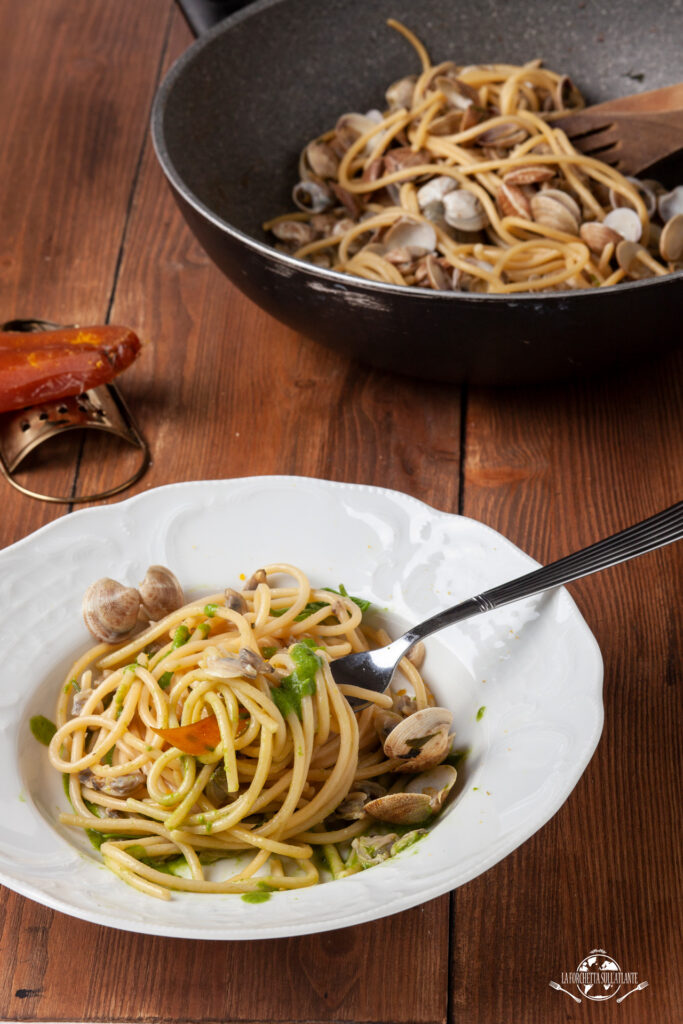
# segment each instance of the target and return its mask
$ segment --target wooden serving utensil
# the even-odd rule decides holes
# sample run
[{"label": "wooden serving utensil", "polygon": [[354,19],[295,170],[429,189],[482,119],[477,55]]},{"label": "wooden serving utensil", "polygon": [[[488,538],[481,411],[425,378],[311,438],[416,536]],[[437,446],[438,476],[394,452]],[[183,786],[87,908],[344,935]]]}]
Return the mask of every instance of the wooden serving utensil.
[{"label": "wooden serving utensil", "polygon": [[666,88],[611,100],[562,117],[555,122],[566,134],[576,149],[615,167],[624,174],[637,175],[649,167],[683,148],[683,82]]}]

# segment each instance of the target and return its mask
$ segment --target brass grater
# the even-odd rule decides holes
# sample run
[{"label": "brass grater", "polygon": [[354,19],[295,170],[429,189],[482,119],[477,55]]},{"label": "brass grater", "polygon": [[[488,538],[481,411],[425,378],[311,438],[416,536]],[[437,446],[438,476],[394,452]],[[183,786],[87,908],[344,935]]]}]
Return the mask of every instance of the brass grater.
[{"label": "brass grater", "polygon": [[[48,401],[26,408],[0,413],[0,470],[11,485],[24,494],[46,502],[70,504],[103,500],[128,488],[142,476],[150,462],[149,448],[131,415],[120,393],[113,383],[109,383],[86,391],[79,395]],[[14,475],[30,452],[57,435],[74,430],[93,430],[112,434],[132,445],[140,451],[140,462],[132,476],[97,494],[59,496],[45,495],[26,488],[16,480]],[[30,332],[58,329],[63,326],[40,320],[15,320],[0,325],[0,330]]]}]

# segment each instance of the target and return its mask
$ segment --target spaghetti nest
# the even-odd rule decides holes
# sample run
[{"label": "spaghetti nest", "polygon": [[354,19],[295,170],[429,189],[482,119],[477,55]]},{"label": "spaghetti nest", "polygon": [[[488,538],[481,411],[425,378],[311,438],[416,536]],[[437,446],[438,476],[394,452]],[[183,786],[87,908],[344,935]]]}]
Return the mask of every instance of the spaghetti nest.
[{"label": "spaghetti nest", "polygon": [[263,228],[275,234],[277,248],[320,266],[390,284],[490,293],[515,293],[610,286],[628,278],[662,275],[677,269],[667,245],[661,252],[659,224],[649,222],[656,215],[656,192],[624,177],[611,166],[577,152],[561,128],[561,116],[585,106],[582,98],[567,76],[544,68],[535,60],[521,66],[502,64],[458,66],[449,61],[433,65],[422,43],[399,22],[388,22],[414,45],[422,65],[422,73],[399,80],[386,91],[388,110],[342,114],[335,127],[307,145],[300,157],[299,180],[292,193],[299,210],[267,221]]},{"label": "spaghetti nest", "polygon": [[[168,899],[172,890],[239,893],[310,886],[320,879],[314,849],[323,850],[335,878],[367,866],[360,849],[349,852],[351,842],[368,830],[370,819],[362,808],[344,817],[343,803],[354,791],[367,799],[379,790],[377,781],[402,763],[386,756],[374,722],[375,709],[391,709],[393,696],[334,685],[329,666],[331,660],[388,641],[387,635],[361,624],[366,602],[341,592],[312,588],[303,572],[288,564],[274,564],[258,571],[240,592],[231,589],[178,608],[125,644],[99,644],[75,662],[61,690],[56,711],[57,729],[48,747],[51,764],[63,774],[73,812],[59,816],[62,823],[87,830],[99,848],[105,864],[123,880],[147,894]],[[403,668],[414,691],[407,712],[419,712],[434,703],[415,665],[404,660]],[[205,877],[205,865],[215,860],[240,857],[235,874],[220,882]],[[355,714],[344,693],[373,702]]]}]

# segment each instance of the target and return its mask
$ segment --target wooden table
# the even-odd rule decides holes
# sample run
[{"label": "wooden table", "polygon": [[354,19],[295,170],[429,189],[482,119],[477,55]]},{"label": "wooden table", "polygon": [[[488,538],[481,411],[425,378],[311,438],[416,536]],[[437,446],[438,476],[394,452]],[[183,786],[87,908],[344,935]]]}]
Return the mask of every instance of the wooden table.
[{"label": "wooden table", "polygon": [[[0,0],[0,225],[0,316],[128,324],[150,342],[141,360],[122,378],[122,389],[152,447],[153,464],[134,491],[178,480],[285,472],[401,489],[443,510],[475,517],[494,527],[541,561],[551,560],[663,508],[681,496],[681,359],[674,355],[591,382],[498,392],[414,382],[354,365],[277,324],[226,283],[182,223],[153,154],[147,127],[152,96],[163,72],[192,39],[172,0]],[[680,914],[680,705],[677,701],[681,550],[669,548],[574,585],[572,589],[605,657],[605,729],[594,759],[561,811],[526,844],[475,881],[426,905],[371,924],[316,936],[253,943],[193,942],[141,936],[82,923],[3,890],[0,899],[0,1019],[31,1020],[454,1022],[517,1024],[578,1020],[673,1022],[683,1013]],[[102,488],[127,467],[122,445],[88,441],[75,464],[73,446],[58,446],[33,461],[31,483],[59,490]],[[623,1003],[576,1003],[548,986],[599,946],[650,986]],[[0,544],[7,545],[71,509],[26,499],[3,484]]]}]

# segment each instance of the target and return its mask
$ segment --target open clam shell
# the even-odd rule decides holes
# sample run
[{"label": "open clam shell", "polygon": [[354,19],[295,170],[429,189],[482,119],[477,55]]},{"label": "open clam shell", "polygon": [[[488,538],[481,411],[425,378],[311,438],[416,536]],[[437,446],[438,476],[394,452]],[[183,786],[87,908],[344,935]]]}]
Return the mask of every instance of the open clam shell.
[{"label": "open clam shell", "polygon": [[619,265],[631,279],[641,279],[653,276],[653,272],[650,266],[649,266],[640,259],[640,255],[645,251],[644,247],[635,241],[626,239],[621,241],[617,246],[615,252],[617,261]]},{"label": "open clam shell", "polygon": [[617,233],[624,239],[631,242],[637,242],[641,240],[642,232],[642,225],[639,217],[635,210],[633,210],[628,207],[618,207],[607,214],[604,219],[603,224]]},{"label": "open clam shell", "polygon": [[438,764],[447,756],[450,744],[449,732],[453,717],[451,710],[440,707],[430,707],[417,712],[400,721],[389,733],[384,742],[384,750],[388,758],[399,758],[403,763],[395,770],[403,772],[418,772]]},{"label": "open clam shell", "polygon": [[417,80],[417,75],[408,75],[396,81],[389,86],[385,93],[385,97],[388,105],[391,110],[402,109],[410,109],[413,99],[414,91]]},{"label": "open clam shell", "polygon": [[383,797],[386,793],[385,787],[371,780],[366,780],[354,786],[343,802],[336,807],[335,815],[345,820],[360,820],[365,816],[367,803]]},{"label": "open clam shell", "polygon": [[408,248],[413,256],[424,255],[436,249],[436,233],[433,227],[429,224],[406,217],[400,217],[387,232],[383,240],[385,245],[390,248]]},{"label": "open clam shell", "polygon": [[405,825],[422,823],[440,811],[457,778],[457,770],[451,766],[442,764],[416,776],[407,784],[404,791],[388,794],[366,803],[364,807],[365,813],[385,822]]},{"label": "open clam shell", "polygon": [[488,217],[478,197],[466,189],[456,189],[447,192],[442,198],[445,214],[445,220],[451,226],[460,230],[469,232],[481,230],[488,224]]},{"label": "open clam shell", "polygon": [[334,206],[334,198],[329,188],[320,182],[302,180],[295,185],[292,191],[292,199],[297,208],[303,211],[315,214],[327,211]]},{"label": "open clam shell", "polygon": [[660,253],[663,259],[669,262],[678,263],[683,259],[683,212],[671,218],[666,224],[661,233],[659,241],[659,247]]},{"label": "open clam shell", "polygon": [[393,711],[375,708],[373,714],[373,724],[378,737],[384,746],[389,735],[404,719],[402,715]]},{"label": "open clam shell", "polygon": [[663,194],[658,197],[658,208],[661,219],[666,223],[678,214],[683,214],[683,185],[680,185],[669,192]]}]

